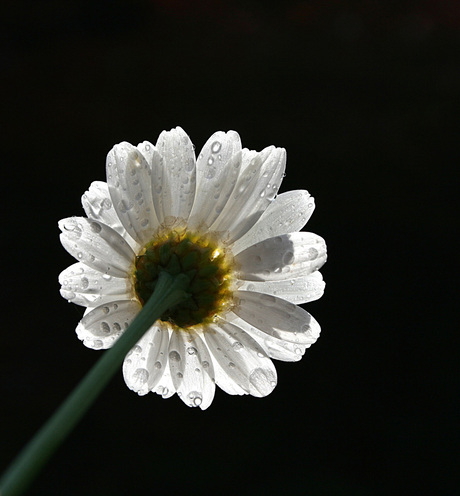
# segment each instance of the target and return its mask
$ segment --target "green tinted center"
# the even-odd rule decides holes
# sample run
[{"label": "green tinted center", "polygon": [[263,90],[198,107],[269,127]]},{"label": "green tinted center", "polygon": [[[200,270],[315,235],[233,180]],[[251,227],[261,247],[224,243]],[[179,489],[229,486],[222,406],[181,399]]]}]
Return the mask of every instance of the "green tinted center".
[{"label": "green tinted center", "polygon": [[183,273],[188,276],[190,283],[187,291],[192,296],[185,301],[168,310],[159,318],[163,321],[167,321],[180,328],[186,328],[211,321],[215,315],[223,310],[231,299],[229,288],[230,282],[230,268],[224,250],[219,249],[210,239],[200,237],[192,233],[186,233],[180,234],[173,232],[167,236],[149,243],[145,248],[145,252],[136,259],[134,278],[135,292],[142,305],[149,299],[155,289],[160,271],[166,271],[172,275]]}]

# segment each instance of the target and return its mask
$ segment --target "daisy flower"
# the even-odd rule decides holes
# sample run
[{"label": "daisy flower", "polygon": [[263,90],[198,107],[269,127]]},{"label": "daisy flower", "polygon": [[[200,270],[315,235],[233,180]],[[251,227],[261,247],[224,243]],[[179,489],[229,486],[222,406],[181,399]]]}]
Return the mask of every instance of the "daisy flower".
[{"label": "daisy flower", "polygon": [[108,153],[106,165],[107,182],[94,181],[81,199],[87,217],[71,217],[60,221],[62,245],[78,261],[60,273],[61,295],[69,301],[87,308],[76,329],[78,337],[90,349],[108,349],[122,335],[154,291],[160,272],[165,271],[172,275],[185,274],[189,281],[187,300],[167,310],[149,329],[123,360],[123,376],[128,387],[140,395],[155,392],[167,399],[175,393],[189,406],[209,407],[214,397],[216,384],[228,394],[262,397],[272,392],[278,380],[272,359],[297,362],[320,335],[320,326],[314,318],[298,305],[321,298],[325,285],[318,270],[326,260],[326,246],[322,237],[301,231],[314,210],[314,200],[305,189],[277,194],[285,172],[286,154],[284,149],[271,146],[257,152],[243,148],[237,132],[217,132],[210,137],[197,158],[189,136],[179,127],[160,135],[155,145],[146,141],[136,146],[123,141]]}]

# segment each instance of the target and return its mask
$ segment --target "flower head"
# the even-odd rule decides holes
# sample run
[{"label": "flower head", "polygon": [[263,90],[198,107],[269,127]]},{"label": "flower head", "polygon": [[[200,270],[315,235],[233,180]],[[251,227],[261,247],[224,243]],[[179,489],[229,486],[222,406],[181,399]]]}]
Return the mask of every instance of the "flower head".
[{"label": "flower head", "polygon": [[272,392],[277,382],[276,371],[271,359],[298,361],[319,336],[320,326],[313,317],[298,305],[317,299],[324,293],[324,283],[318,270],[326,260],[326,245],[322,238],[314,234],[300,231],[314,211],[314,201],[306,190],[297,190],[277,195],[285,171],[286,153],[284,149],[271,146],[259,152],[243,149],[237,132],[217,132],[211,136],[196,159],[193,146],[187,134],[180,127],[160,134],[156,145],[145,141],[137,146],[124,142],[112,148],[107,157],[107,182],[93,182],[81,199],[87,216],[60,220],[62,245],[79,261],[60,273],[61,295],[69,301],[87,307],[75,332],[86,346],[95,349],[111,348],[153,293],[160,271],[188,275],[190,298],[165,312],[150,328],[124,359],[123,373],[126,384],[140,395],[153,391],[167,398],[177,392],[185,404],[205,409],[212,403],[216,384],[229,394],[249,394],[262,398]]}]

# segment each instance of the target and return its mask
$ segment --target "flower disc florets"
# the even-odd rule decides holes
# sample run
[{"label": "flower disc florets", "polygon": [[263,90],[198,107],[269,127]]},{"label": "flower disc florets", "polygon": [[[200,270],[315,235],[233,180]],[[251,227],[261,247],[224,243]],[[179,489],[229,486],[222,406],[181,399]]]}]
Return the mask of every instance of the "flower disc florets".
[{"label": "flower disc florets", "polygon": [[212,321],[213,317],[228,307],[231,300],[230,284],[231,280],[231,264],[226,250],[221,247],[209,236],[201,236],[196,233],[185,231],[180,232],[172,231],[166,234],[158,236],[145,246],[143,252],[136,258],[134,278],[134,288],[139,301],[143,304],[150,298],[156,286],[160,272],[165,271],[172,275],[183,273],[189,278],[190,282],[187,291],[191,296],[184,302],[166,311],[160,318],[180,328],[187,328]]}]

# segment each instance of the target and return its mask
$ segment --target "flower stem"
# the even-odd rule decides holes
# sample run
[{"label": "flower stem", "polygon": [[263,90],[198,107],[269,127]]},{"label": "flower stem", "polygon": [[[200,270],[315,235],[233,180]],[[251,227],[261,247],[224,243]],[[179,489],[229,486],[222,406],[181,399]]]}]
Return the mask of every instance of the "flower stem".
[{"label": "flower stem", "polygon": [[126,355],[152,325],[165,311],[189,297],[185,290],[188,286],[189,280],[183,273],[174,277],[163,271],[160,275],[154,292],[129,327],[110,349],[105,353],[87,374],[55,413],[24,448],[5,473],[0,481],[0,496],[18,496],[24,492],[54,452],[69,434],[105,387],[122,363]]}]

